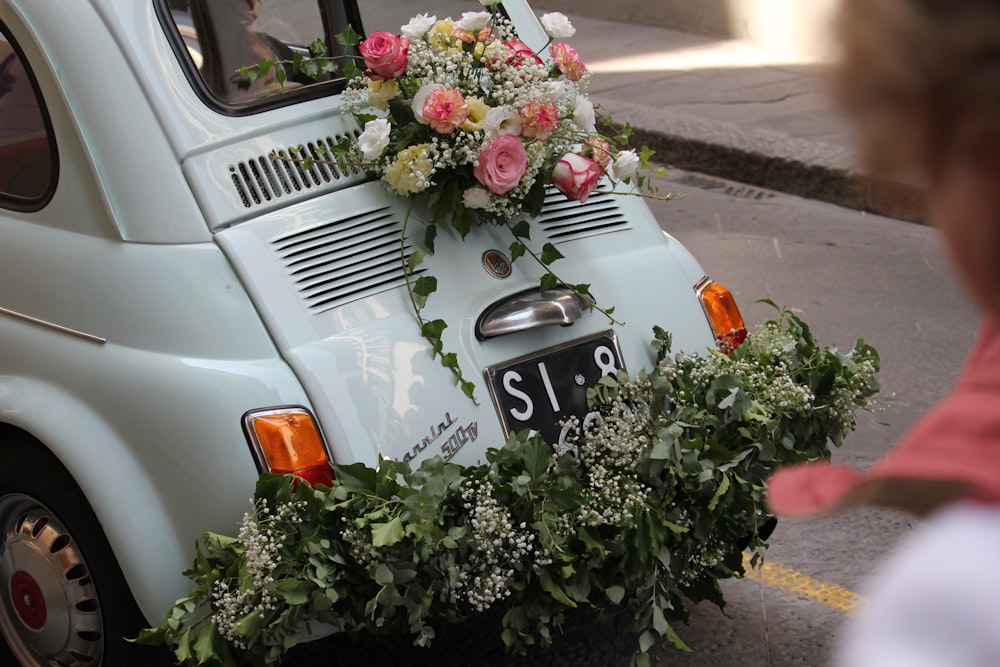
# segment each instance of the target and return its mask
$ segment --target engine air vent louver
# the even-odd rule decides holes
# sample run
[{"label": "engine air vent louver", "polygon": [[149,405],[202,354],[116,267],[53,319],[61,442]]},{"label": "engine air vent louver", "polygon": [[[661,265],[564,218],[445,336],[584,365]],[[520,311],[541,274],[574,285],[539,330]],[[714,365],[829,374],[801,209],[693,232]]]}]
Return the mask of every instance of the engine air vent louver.
[{"label": "engine air vent louver", "polygon": [[[300,146],[277,150],[272,154],[262,155],[229,166],[230,177],[237,193],[245,208],[253,208],[295,193],[321,187],[338,181],[351,175],[357,175],[361,173],[356,167],[346,171],[326,162],[330,159],[327,149],[343,140],[341,135],[307,143]],[[316,160],[307,171],[297,159],[304,159],[310,157]]]},{"label": "engine air vent louver", "polygon": [[616,195],[605,193],[595,193],[584,204],[569,200],[555,188],[549,186],[546,193],[545,201],[538,221],[545,234],[556,244],[603,234],[628,230],[632,227],[615,200]]},{"label": "engine air vent louver", "polygon": [[[372,210],[273,239],[270,243],[279,255],[285,268],[309,311],[315,314],[406,284],[406,278],[400,255],[401,222],[389,207]],[[407,260],[414,250],[407,242],[402,250]],[[424,271],[418,268],[412,275],[418,275]]]}]

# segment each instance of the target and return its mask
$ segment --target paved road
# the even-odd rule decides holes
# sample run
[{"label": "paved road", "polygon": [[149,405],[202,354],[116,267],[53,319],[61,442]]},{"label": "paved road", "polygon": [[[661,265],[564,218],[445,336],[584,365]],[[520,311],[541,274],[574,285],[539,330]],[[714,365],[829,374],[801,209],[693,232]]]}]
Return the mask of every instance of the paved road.
[{"label": "paved road", "polygon": [[[835,458],[863,467],[881,456],[918,415],[947,391],[974,336],[979,317],[956,286],[933,229],[692,174],[673,172],[661,188],[688,194],[684,200],[651,204],[664,228],[690,247],[710,274],[735,292],[748,323],[769,317],[773,310],[754,301],[765,297],[800,310],[821,341],[848,347],[861,336],[881,350],[885,405],[876,413],[862,413],[858,428]],[[781,524],[772,539],[767,568],[758,580],[726,581],[727,615],[708,605],[695,608],[690,624],[678,630],[695,651],[688,655],[666,648],[657,654],[659,664],[681,667],[779,667],[824,664],[855,593],[897,539],[915,526],[906,516],[886,511],[869,510],[811,522]],[[432,650],[409,648],[407,640],[351,645],[341,640],[326,642],[296,665],[489,665],[602,667],[627,664],[632,640],[617,634],[614,620],[570,624],[554,648],[519,658],[504,655],[496,617],[478,623],[444,627]]]}]

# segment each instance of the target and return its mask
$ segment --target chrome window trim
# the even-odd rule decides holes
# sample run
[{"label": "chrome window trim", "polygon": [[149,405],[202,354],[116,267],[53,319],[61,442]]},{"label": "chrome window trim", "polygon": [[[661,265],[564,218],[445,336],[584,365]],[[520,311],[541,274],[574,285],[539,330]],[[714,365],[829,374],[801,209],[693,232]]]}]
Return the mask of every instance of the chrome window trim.
[{"label": "chrome window trim", "polygon": [[0,307],[0,313],[15,318],[68,334],[102,345],[108,342],[106,338],[80,331],[57,324],[2,307]]}]

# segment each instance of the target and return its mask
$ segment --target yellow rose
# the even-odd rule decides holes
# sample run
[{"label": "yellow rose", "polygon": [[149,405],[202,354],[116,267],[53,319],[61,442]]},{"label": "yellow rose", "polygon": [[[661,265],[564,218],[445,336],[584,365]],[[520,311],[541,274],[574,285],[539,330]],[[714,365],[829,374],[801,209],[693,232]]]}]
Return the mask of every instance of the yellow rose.
[{"label": "yellow rose", "polygon": [[402,195],[416,194],[426,189],[430,184],[429,178],[433,170],[433,163],[431,159],[431,144],[420,144],[403,149],[398,153],[395,161],[383,171],[383,178],[392,189]]},{"label": "yellow rose", "polygon": [[464,131],[469,132],[483,130],[485,120],[490,108],[486,103],[479,98],[475,97],[467,97],[466,100],[468,107],[468,113],[466,121],[459,127]]},{"label": "yellow rose", "polygon": [[368,79],[368,99],[371,104],[382,110],[387,110],[389,101],[397,96],[399,91],[398,85],[395,80],[380,80]]}]

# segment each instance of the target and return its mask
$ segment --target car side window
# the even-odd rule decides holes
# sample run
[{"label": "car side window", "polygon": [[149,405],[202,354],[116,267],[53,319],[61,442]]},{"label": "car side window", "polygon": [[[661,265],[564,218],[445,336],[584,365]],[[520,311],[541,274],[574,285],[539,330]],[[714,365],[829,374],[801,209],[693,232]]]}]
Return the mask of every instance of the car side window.
[{"label": "car side window", "polygon": [[0,22],[0,206],[21,210],[35,210],[44,206],[50,198],[55,185],[56,165],[52,133],[46,110],[33,75],[16,43],[10,38],[6,27]]}]

